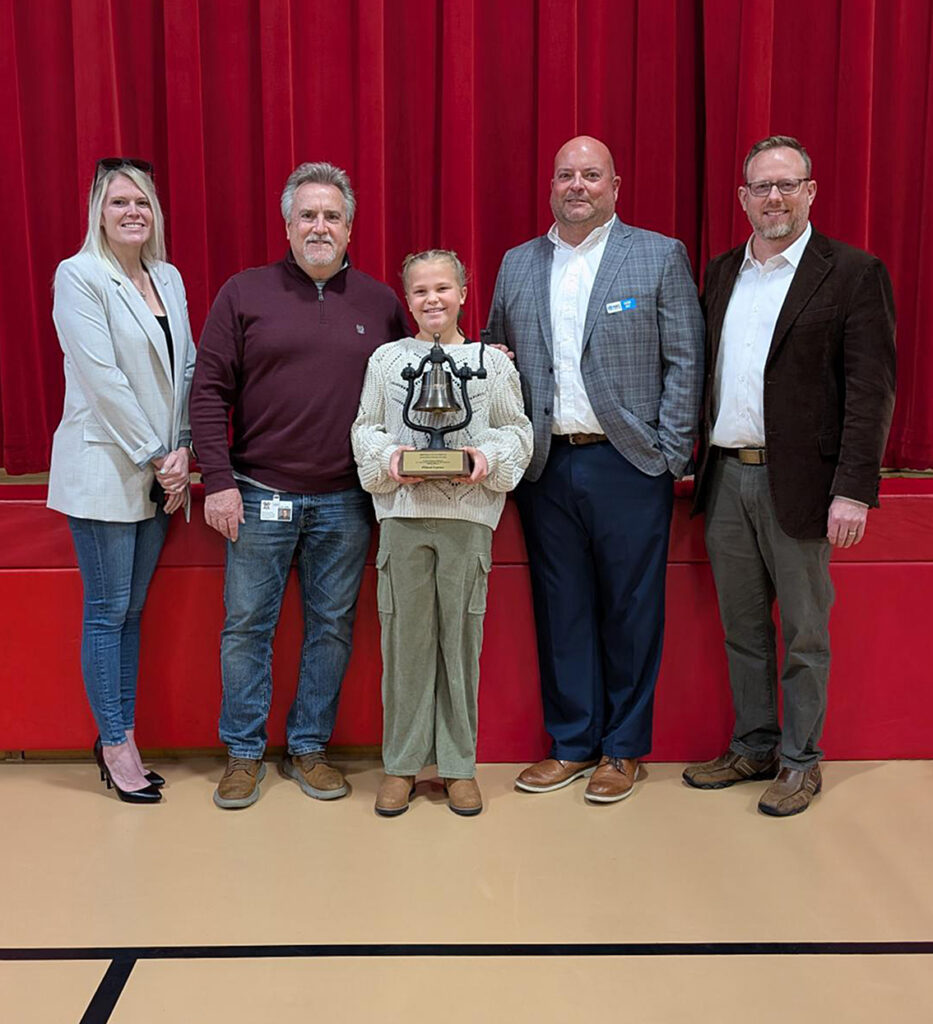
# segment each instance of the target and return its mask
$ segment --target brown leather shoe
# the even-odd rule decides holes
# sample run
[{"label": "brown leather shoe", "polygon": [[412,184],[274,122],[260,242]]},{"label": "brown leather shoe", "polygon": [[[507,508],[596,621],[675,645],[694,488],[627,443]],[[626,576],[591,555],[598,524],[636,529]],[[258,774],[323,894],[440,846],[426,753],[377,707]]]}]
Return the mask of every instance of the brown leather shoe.
[{"label": "brown leather shoe", "polygon": [[482,810],[482,796],[475,778],[469,779],[445,779],[444,784],[448,795],[449,807],[455,813],[462,816],[471,816],[478,815]]},{"label": "brown leather shoe", "polygon": [[410,799],[415,794],[414,776],[396,776],[385,774],[378,790],[375,805],[375,810],[378,815],[389,817],[398,816],[408,810]]},{"label": "brown leather shoe", "polygon": [[296,781],[304,792],[315,799],[332,800],[345,796],[348,792],[348,786],[341,772],[329,764],[324,751],[316,751],[302,755],[294,755],[286,754],[279,766],[281,774]]},{"label": "brown leather shoe", "polygon": [[779,758],[774,752],[759,760],[730,750],[715,759],[687,767],[682,774],[683,780],[692,787],[703,789],[719,789],[728,787],[740,782],[768,779],[774,779],[779,767]]},{"label": "brown leather shoe", "polygon": [[781,817],[794,815],[806,811],[815,796],[821,791],[822,781],[820,764],[816,764],[805,770],[796,770],[782,767],[774,782],[766,790],[759,801],[758,808],[764,814]]},{"label": "brown leather shoe", "polygon": [[640,769],[638,759],[621,758],[604,756],[587,784],[584,795],[586,800],[599,803],[617,802],[632,794],[634,783],[639,777]]},{"label": "brown leather shoe", "polygon": [[260,795],[259,783],[265,775],[266,767],[262,759],[251,759],[235,757],[231,755],[228,759],[224,774],[213,794],[213,802],[219,807],[225,809],[235,809],[249,806],[257,801]]},{"label": "brown leather shoe", "polygon": [[595,769],[597,762],[593,760],[580,762],[547,758],[532,765],[520,773],[515,783],[518,788],[530,792],[548,792],[562,788],[578,778],[591,775]]}]

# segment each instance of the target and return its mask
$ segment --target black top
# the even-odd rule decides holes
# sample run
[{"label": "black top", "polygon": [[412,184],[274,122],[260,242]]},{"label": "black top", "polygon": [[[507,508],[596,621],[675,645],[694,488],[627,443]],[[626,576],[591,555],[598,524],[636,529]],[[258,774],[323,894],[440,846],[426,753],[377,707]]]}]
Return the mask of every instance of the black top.
[{"label": "black top", "polygon": [[162,328],[165,335],[170,363],[172,377],[174,380],[174,358],[173,343],[167,315],[156,315],[156,318]]}]

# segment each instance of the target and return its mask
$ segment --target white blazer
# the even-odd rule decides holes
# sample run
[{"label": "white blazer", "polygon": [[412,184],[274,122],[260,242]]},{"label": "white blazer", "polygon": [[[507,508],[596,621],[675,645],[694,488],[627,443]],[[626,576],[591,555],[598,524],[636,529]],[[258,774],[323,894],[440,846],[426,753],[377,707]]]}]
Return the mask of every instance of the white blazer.
[{"label": "white blazer", "polygon": [[130,523],[154,517],[156,506],[149,496],[155,472],[149,460],[161,448],[171,451],[190,438],[187,402],[196,358],[183,283],[176,267],[164,262],[147,267],[168,319],[174,348],[174,371],[172,375],[164,331],[138,291],[124,275],[90,253],[80,253],[60,263],[55,274],[53,318],[64,354],[65,396],[63,416],[53,439],[47,506],[74,517]]}]

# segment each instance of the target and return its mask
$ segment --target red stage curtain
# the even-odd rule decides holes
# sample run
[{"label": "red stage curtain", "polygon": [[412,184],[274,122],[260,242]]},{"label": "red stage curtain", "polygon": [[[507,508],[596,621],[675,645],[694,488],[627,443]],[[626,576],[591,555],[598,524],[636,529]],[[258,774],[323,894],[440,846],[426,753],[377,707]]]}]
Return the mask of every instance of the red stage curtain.
[{"label": "red stage curtain", "polygon": [[798,135],[810,146],[821,187],[813,219],[822,230],[878,252],[893,273],[900,317],[900,396],[888,459],[895,465],[933,466],[933,370],[919,304],[933,273],[919,257],[931,225],[925,206],[933,165],[927,154],[933,139],[929,0],[816,0],[795,16],[768,0],[180,0],[0,0],[0,84],[7,111],[0,147],[0,187],[7,235],[0,260],[0,463],[12,474],[45,470],[62,399],[61,357],[52,327],[50,285],[56,263],[76,250],[84,233],[86,192],[97,156],[119,154],[152,158],[167,217],[170,257],[184,276],[196,336],[217,287],[236,270],[281,256],[286,244],[277,198],[288,172],[301,160],[327,159],[348,168],[360,203],[350,251],[356,265],[397,287],[400,261],[409,250],[438,245],[457,249],[474,275],[465,323],[473,335],[483,323],[503,250],[547,228],[550,162],[561,141],[583,131],[607,140],[623,177],[619,211],[630,222],[683,238],[697,266],[746,234],[734,193],[741,155],[753,139],[774,130]]},{"label": "red stage curtain", "polygon": [[893,278],[898,317],[898,395],[886,459],[888,466],[927,468],[933,466],[933,335],[922,297],[933,295],[933,265],[927,257],[926,242],[933,241],[933,91],[933,6],[926,0],[848,0],[810,3],[804,8],[768,0],[707,0],[704,8],[706,184],[704,203],[704,251],[715,254],[746,239],[749,226],[735,198],[743,156],[754,141],[771,133],[797,135],[809,149],[819,189],[810,217],[820,231],[879,255]]}]

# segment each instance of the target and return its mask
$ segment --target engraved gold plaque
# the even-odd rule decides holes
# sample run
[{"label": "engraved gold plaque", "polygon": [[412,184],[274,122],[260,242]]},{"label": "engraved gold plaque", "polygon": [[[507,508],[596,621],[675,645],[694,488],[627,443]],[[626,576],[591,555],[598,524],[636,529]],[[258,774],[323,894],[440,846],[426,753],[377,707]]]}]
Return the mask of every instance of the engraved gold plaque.
[{"label": "engraved gold plaque", "polygon": [[398,469],[399,475],[429,478],[434,477],[438,478],[468,476],[471,471],[470,459],[467,453],[461,449],[424,449],[402,452]]}]

